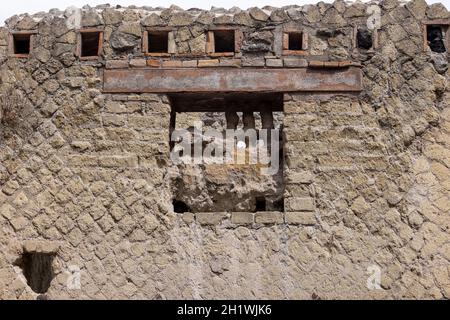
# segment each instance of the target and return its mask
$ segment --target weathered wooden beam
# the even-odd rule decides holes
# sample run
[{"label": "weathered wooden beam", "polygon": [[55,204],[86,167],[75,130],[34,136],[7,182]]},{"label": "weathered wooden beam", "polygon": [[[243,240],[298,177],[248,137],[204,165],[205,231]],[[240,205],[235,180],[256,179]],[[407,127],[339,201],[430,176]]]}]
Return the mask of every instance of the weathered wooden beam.
[{"label": "weathered wooden beam", "polygon": [[231,69],[210,69],[206,68],[188,69],[128,69],[104,70],[104,93],[164,93],[187,92],[291,92],[302,91],[339,92],[362,91],[362,73],[360,68],[354,67],[336,69],[323,69],[317,70],[304,68],[292,69],[259,69],[253,68]]}]

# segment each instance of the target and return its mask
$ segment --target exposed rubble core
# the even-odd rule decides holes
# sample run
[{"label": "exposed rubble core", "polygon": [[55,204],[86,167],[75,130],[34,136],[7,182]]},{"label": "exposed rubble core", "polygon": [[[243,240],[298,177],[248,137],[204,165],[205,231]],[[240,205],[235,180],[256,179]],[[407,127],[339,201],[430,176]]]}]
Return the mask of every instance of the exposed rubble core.
[{"label": "exposed rubble core", "polygon": [[[0,32],[0,299],[192,299],[252,299],[413,298],[450,299],[450,105],[449,76],[450,14],[442,4],[427,5],[424,0],[345,3],[339,0],[331,4],[241,9],[184,10],[174,5],[169,8],[90,6],[10,17]],[[194,133],[198,122],[206,129],[271,128],[280,133],[280,170],[271,175],[260,176],[261,164],[174,164],[169,156],[176,146],[169,136],[178,127]],[[372,270],[380,270],[380,283]]]}]

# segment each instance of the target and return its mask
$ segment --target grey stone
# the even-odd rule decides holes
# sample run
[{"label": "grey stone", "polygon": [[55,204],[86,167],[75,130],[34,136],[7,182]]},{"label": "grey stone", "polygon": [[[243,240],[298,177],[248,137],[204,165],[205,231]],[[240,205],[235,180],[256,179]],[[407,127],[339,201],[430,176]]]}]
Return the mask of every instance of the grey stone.
[{"label": "grey stone", "polygon": [[303,11],[304,15],[308,22],[313,23],[320,21],[321,17],[320,11],[319,10],[316,6],[310,5],[303,7]]},{"label": "grey stone", "polygon": [[283,67],[283,60],[279,59],[266,59],[266,66],[269,67]]},{"label": "grey stone", "polygon": [[269,18],[269,16],[262,10],[256,7],[253,7],[249,9],[248,12],[253,19],[258,21],[262,21],[263,22],[268,20]]},{"label": "grey stone", "polygon": [[94,10],[87,10],[89,11],[84,11],[82,14],[82,18],[81,23],[83,27],[94,27],[103,24],[102,17]]},{"label": "grey stone", "polygon": [[17,29],[20,30],[35,30],[38,24],[35,20],[28,15],[27,15],[19,21],[16,26]]},{"label": "grey stone", "polygon": [[139,42],[139,38],[133,35],[117,31],[111,35],[110,42],[111,47],[116,50],[120,51],[124,51],[132,49],[137,46]]},{"label": "grey stone", "polygon": [[341,26],[343,26],[347,24],[347,22],[335,8],[331,8],[326,12],[324,17],[320,20],[323,22],[327,24]]},{"label": "grey stone", "polygon": [[141,20],[141,24],[144,26],[159,26],[164,25],[164,22],[159,15],[153,13],[145,17]]},{"label": "grey stone", "polygon": [[56,43],[54,46],[52,54],[56,57],[58,57],[64,53],[70,52],[74,52],[75,47],[72,45],[68,44]]},{"label": "grey stone", "polygon": [[197,17],[196,22],[197,22],[201,24],[208,25],[212,24],[214,17],[214,15],[209,12],[203,12]]},{"label": "grey stone", "polygon": [[290,19],[294,20],[294,21],[303,19],[304,17],[304,16],[301,9],[299,8],[291,8],[286,11]]},{"label": "grey stone", "polygon": [[277,9],[273,11],[272,12],[270,16],[270,20],[274,22],[281,22],[288,21],[289,19],[289,17],[284,10],[281,9]]},{"label": "grey stone", "polygon": [[192,23],[193,21],[193,16],[186,12],[178,12],[176,13],[175,13],[171,16],[168,24],[170,25],[168,26],[186,26]]},{"label": "grey stone", "polygon": [[447,54],[445,53],[441,54],[432,52],[431,54],[431,58],[434,66],[437,72],[440,74],[444,75],[447,71],[449,66],[448,67],[448,63]]},{"label": "grey stone", "polygon": [[297,67],[301,68],[309,66],[307,60],[303,58],[296,57],[290,56],[292,57],[287,57],[283,58],[283,62],[285,67],[289,67],[293,68]]},{"label": "grey stone", "polygon": [[117,24],[121,22],[123,18],[121,12],[115,9],[109,8],[108,8],[103,11],[103,17],[105,24],[109,25],[113,25]]},{"label": "grey stone", "polygon": [[449,18],[450,16],[450,14],[445,6],[441,3],[436,3],[431,5],[430,5],[426,12],[427,17],[430,19],[442,19]]},{"label": "grey stone", "polygon": [[240,25],[248,26],[252,26],[254,23],[250,16],[248,12],[242,11],[240,12],[235,14],[233,20],[234,23]]},{"label": "grey stone", "polygon": [[242,66],[245,67],[260,67],[265,66],[265,60],[264,56],[253,56],[247,55],[242,58]]},{"label": "grey stone", "polygon": [[213,23],[216,24],[221,25],[234,24],[233,17],[233,16],[228,14],[225,14],[218,16],[213,19]]},{"label": "grey stone", "polygon": [[132,35],[136,37],[141,37],[142,31],[141,26],[139,22],[127,22],[129,23],[124,23],[119,27],[118,32],[120,32],[126,34]]},{"label": "grey stone", "polygon": [[413,0],[406,3],[406,8],[408,8],[413,16],[417,19],[420,20],[424,19],[425,17],[428,6],[425,0]]},{"label": "grey stone", "polygon": [[192,54],[204,54],[206,51],[206,37],[205,35],[201,35],[189,41],[189,47]]},{"label": "grey stone", "polygon": [[49,61],[51,57],[51,55],[50,51],[44,48],[38,47],[33,50],[33,54],[35,58],[39,60],[40,62],[45,63]]}]

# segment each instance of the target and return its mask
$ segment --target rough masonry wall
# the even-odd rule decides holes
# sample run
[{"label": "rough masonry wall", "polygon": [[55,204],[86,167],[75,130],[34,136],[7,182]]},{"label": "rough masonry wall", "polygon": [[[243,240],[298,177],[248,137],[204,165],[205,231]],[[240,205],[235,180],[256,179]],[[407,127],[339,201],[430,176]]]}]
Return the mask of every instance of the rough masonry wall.
[{"label": "rough masonry wall", "polygon": [[[0,299],[35,299],[37,295],[23,280],[20,258],[24,252],[52,253],[55,276],[46,295],[51,299],[70,298],[152,298],[275,298],[450,298],[450,145],[450,93],[448,87],[448,55],[424,50],[422,20],[450,18],[446,8],[417,0],[403,4],[390,0],[377,3],[382,10],[377,49],[362,51],[352,45],[355,26],[366,26],[368,4],[320,3],[314,6],[241,10],[183,11],[175,7],[165,10],[146,8],[105,8],[59,11],[11,18],[0,32],[0,70],[2,105],[21,106],[12,110],[2,109],[0,137]],[[170,181],[174,176],[169,159],[170,100],[163,94],[107,94],[102,92],[103,68],[227,67],[322,67],[336,61],[363,66],[364,86],[362,93],[284,93],[284,212],[261,213],[231,212],[174,214]],[[230,57],[207,56],[204,30],[214,25],[237,25],[243,28],[242,52]],[[142,54],[142,32],[147,26],[173,26],[177,52],[169,57],[153,57]],[[81,61],[76,57],[77,33],[79,27],[104,27],[103,55],[95,61]],[[279,51],[283,26],[301,26],[310,33],[308,55],[290,57]],[[31,57],[22,60],[8,55],[8,30],[38,30]],[[381,289],[367,289],[368,267],[376,265],[381,268]],[[67,287],[67,280],[78,267],[81,273],[80,289]]]}]

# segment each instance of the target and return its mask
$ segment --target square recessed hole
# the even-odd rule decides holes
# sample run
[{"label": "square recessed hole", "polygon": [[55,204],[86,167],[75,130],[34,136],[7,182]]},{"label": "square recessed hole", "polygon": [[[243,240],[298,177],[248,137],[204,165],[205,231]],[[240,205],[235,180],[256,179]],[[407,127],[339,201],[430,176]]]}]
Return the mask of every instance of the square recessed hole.
[{"label": "square recessed hole", "polygon": [[149,31],[148,34],[148,53],[167,53],[168,51],[168,38],[169,32],[167,31]]},{"label": "square recessed hole", "polygon": [[444,31],[444,27],[440,25],[427,25],[427,28],[426,33],[428,46],[430,47],[431,51],[438,53],[442,53],[446,52]]},{"label": "square recessed hole", "polygon": [[100,44],[101,32],[81,32],[81,49],[80,56],[83,57],[95,57],[99,56],[100,52]]},{"label": "square recessed hole", "polygon": [[291,32],[289,33],[288,34],[288,50],[296,51],[303,50],[303,33],[299,32]]},{"label": "square recessed hole", "polygon": [[31,34],[14,34],[13,37],[13,44],[14,54],[27,55],[29,55],[31,51]]},{"label": "square recessed hole", "polygon": [[214,51],[217,53],[221,53],[234,52],[235,50],[235,31],[233,30],[217,30],[213,32],[214,34]]}]

